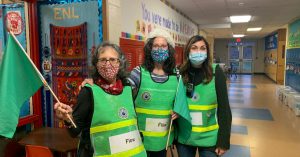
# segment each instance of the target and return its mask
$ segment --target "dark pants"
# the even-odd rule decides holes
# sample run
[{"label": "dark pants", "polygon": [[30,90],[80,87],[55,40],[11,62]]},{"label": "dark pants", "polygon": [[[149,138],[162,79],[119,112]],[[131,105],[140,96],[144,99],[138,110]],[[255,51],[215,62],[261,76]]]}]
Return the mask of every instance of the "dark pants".
[{"label": "dark pants", "polygon": [[93,147],[92,149],[91,145],[87,144],[84,144],[80,143],[80,145],[77,151],[77,157],[92,157],[93,155]]},{"label": "dark pants", "polygon": [[162,150],[160,151],[147,151],[147,157],[166,157],[167,150],[166,152],[166,150]]},{"label": "dark pants", "polygon": [[201,157],[217,157],[217,155],[214,150],[216,149],[213,147],[202,147],[190,146],[178,143],[176,146],[178,152],[178,156],[181,157],[195,157],[197,149],[198,147],[198,152],[200,156]]}]

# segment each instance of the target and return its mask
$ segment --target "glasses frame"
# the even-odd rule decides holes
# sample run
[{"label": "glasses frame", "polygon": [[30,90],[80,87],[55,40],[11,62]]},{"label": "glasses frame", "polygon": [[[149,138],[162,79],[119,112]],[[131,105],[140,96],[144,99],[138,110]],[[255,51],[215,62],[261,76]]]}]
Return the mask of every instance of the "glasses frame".
[{"label": "glasses frame", "polygon": [[119,64],[120,63],[120,59],[118,58],[98,58],[98,63],[101,65],[105,65],[108,61],[109,63],[110,64],[114,66]]}]

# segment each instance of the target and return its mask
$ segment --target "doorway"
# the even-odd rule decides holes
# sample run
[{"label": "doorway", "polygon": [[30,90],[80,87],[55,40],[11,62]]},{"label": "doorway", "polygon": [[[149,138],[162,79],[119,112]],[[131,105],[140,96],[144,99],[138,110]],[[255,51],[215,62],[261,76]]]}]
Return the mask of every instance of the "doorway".
[{"label": "doorway", "polygon": [[228,46],[229,55],[228,58],[228,64],[232,69],[234,72],[242,74],[252,74],[253,72],[253,53],[254,43],[230,43]]}]

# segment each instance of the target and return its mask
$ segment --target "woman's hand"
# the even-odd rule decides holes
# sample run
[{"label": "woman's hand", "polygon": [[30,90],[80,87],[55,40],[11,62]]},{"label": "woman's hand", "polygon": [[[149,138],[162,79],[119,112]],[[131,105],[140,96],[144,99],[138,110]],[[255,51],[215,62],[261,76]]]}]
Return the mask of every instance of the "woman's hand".
[{"label": "woman's hand", "polygon": [[68,105],[61,103],[57,103],[54,105],[54,109],[56,113],[56,115],[59,119],[64,120],[70,122],[70,119],[68,117],[68,113],[69,115],[72,119],[72,112],[73,112],[72,108]]},{"label": "woman's hand", "polygon": [[89,78],[85,79],[84,80],[79,87],[79,90],[82,90],[80,89],[86,85],[84,84],[88,84],[92,86],[94,85],[93,79]]},{"label": "woman's hand", "polygon": [[171,111],[171,119],[174,120],[178,118],[178,114],[175,112]]},{"label": "woman's hand", "polygon": [[215,151],[218,156],[221,156],[225,154],[227,150],[219,147],[218,148],[217,147]]}]

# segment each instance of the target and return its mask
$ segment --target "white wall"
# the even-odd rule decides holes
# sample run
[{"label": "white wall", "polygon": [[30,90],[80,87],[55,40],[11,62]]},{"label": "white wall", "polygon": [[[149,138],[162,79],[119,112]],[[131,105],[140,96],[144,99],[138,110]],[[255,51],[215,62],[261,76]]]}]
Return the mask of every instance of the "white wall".
[{"label": "white wall", "polygon": [[205,37],[209,45],[210,51],[211,62],[212,60],[213,62],[214,48],[214,40],[215,40],[213,36],[207,36]]},{"label": "white wall", "polygon": [[107,20],[108,24],[107,22],[108,36],[108,40],[114,43],[119,45],[119,39],[121,31],[121,25],[122,27],[121,20],[121,0],[107,0]]},{"label": "white wall", "polygon": [[[249,42],[254,42],[256,46],[254,47],[253,58],[253,73],[264,73],[264,40],[263,38],[261,39],[242,39],[242,41]],[[228,43],[229,43],[235,40],[232,39],[215,39],[214,44],[214,50],[216,53],[216,57],[219,57],[222,63],[224,63],[228,64]]]},{"label": "white wall", "polygon": [[[107,10],[108,40],[113,42],[119,45],[119,39],[121,36],[121,32],[125,32],[134,35],[138,35],[142,36],[146,38],[149,32],[148,28],[155,29],[153,28],[159,27],[164,29],[168,31],[172,34],[173,38],[176,43],[185,44],[187,40],[193,35],[198,34],[198,28],[196,24],[187,19],[183,16],[172,9],[164,3],[158,0],[151,1],[145,0],[108,0],[106,5]],[[164,19],[171,23],[171,28],[165,26]],[[141,29],[140,24],[144,24],[145,28],[145,31],[140,31]],[[161,20],[161,22],[157,22],[153,17],[159,17]],[[149,18],[145,18],[145,9],[149,14]]]},{"label": "white wall", "polygon": [[221,63],[226,63],[227,65],[228,59],[228,43],[231,41],[227,39],[215,39],[214,44],[214,49],[216,57],[220,58]]}]

